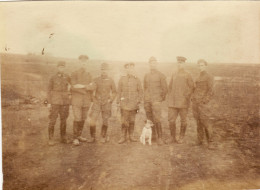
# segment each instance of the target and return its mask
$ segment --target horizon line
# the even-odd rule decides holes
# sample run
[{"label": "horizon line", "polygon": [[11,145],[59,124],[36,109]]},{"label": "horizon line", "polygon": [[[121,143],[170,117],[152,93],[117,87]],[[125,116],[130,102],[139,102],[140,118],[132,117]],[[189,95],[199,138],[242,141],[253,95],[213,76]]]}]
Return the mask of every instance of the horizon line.
[{"label": "horizon line", "polygon": [[[78,58],[67,57],[63,57],[50,55],[32,54],[32,56],[43,57],[43,56],[58,59],[67,59],[78,60]],[[243,62],[211,62],[209,63],[216,64],[249,64],[256,65],[260,64],[260,63],[256,63],[248,62],[249,63]],[[119,60],[99,59],[91,59],[89,60],[97,61],[114,62],[130,62],[130,61],[123,60]],[[18,55],[25,56],[29,56],[31,55],[18,53],[1,52],[0,52],[0,55]],[[160,63],[175,63],[175,61],[157,61]],[[131,62],[140,63],[144,63],[147,62],[148,64],[148,61],[135,61],[131,60]],[[188,64],[192,64],[197,62],[185,62]]]}]

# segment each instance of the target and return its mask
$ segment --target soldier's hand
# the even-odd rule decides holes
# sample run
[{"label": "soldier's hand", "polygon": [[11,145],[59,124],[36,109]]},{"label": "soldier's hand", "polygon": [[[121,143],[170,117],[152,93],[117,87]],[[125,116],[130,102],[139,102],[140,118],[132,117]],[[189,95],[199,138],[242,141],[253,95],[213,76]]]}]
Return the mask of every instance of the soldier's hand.
[{"label": "soldier's hand", "polygon": [[91,83],[89,84],[84,88],[87,90],[88,90],[92,91],[96,89],[96,84],[95,83]]},{"label": "soldier's hand", "polygon": [[85,85],[79,84],[77,84],[72,86],[75,88],[85,88]]},{"label": "soldier's hand", "polygon": [[140,112],[140,107],[141,103],[139,102],[137,106],[137,113]]},{"label": "soldier's hand", "polygon": [[48,102],[48,100],[44,100],[43,104],[46,106],[47,106]]}]

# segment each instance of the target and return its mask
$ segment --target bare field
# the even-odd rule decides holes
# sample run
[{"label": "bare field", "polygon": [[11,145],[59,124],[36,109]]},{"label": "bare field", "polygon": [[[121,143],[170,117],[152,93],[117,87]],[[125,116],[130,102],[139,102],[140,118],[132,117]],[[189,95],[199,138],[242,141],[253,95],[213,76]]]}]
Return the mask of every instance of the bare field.
[{"label": "bare field", "polygon": [[[215,76],[215,96],[212,102],[212,119],[214,123],[214,139],[215,150],[208,150],[205,145],[201,147],[194,146],[196,142],[196,126],[190,109],[188,117],[189,122],[184,144],[164,145],[159,147],[155,143],[151,146],[143,146],[140,142],[121,145],[116,144],[120,136],[120,126],[119,115],[114,104],[113,112],[108,131],[110,142],[104,145],[99,143],[93,144],[85,143],[78,147],[59,143],[59,121],[55,128],[55,138],[57,143],[53,148],[47,145],[48,116],[49,110],[42,104],[45,98],[48,81],[51,75],[55,73],[55,64],[59,59],[11,55],[7,56],[1,55],[2,115],[4,189],[47,189],[51,190],[98,189],[192,189],[260,189],[260,143],[259,125],[260,65],[234,64],[213,64],[209,66],[209,72]],[[169,132],[167,118],[167,101],[163,106],[162,120],[164,140],[169,137]],[[142,108],[137,116],[135,134],[137,138],[140,134],[144,123],[145,114]],[[111,75],[117,83],[122,71],[122,63],[113,61]],[[173,63],[161,63],[159,69],[166,75],[168,81],[175,68]],[[148,70],[146,63],[136,63],[137,76],[142,80],[144,75]],[[99,76],[99,66],[102,61],[91,61],[91,73],[95,76]],[[187,69],[195,78],[198,73],[196,64],[187,64]],[[67,133],[71,138],[73,118],[71,113],[67,121]],[[76,60],[67,60],[68,65],[67,70],[68,74],[75,70]],[[87,122],[83,134],[89,137],[89,127]],[[99,138],[100,122],[97,133]]]}]

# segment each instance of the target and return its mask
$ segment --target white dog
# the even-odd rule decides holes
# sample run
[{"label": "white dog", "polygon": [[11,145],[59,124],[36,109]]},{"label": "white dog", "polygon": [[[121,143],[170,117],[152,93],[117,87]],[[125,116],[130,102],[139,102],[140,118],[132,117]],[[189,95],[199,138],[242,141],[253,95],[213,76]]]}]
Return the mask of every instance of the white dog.
[{"label": "white dog", "polygon": [[153,124],[151,120],[147,120],[144,127],[142,131],[142,133],[140,137],[140,141],[143,145],[147,144],[145,143],[148,142],[150,146],[152,143],[151,144],[152,136],[152,128]]}]

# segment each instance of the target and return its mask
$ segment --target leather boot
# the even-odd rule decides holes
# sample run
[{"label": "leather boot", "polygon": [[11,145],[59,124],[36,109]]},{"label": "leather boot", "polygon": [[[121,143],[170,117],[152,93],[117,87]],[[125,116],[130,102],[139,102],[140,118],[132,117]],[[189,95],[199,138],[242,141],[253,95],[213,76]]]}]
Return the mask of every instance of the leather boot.
[{"label": "leather boot", "polygon": [[49,125],[48,129],[49,139],[53,139],[54,133],[54,126],[50,125]]},{"label": "leather boot", "polygon": [[152,126],[152,142],[156,142],[157,138],[157,135],[156,126]]},{"label": "leather boot", "polygon": [[107,125],[103,125],[104,129],[103,133],[103,137],[105,137],[106,139],[107,133],[108,126]]},{"label": "leather boot", "polygon": [[61,142],[66,144],[70,142],[69,141],[66,136],[66,120],[64,121],[63,119],[60,123],[60,128]]},{"label": "leather boot", "polygon": [[130,142],[130,130],[128,126],[126,129],[126,140],[129,144]]},{"label": "leather boot", "polygon": [[119,141],[117,142],[120,144],[124,143],[126,140],[127,129],[125,125],[122,125],[121,132],[121,137]]},{"label": "leather boot", "polygon": [[203,120],[202,126],[203,124],[204,132],[205,132],[208,144],[210,144],[212,141],[212,124],[210,120]]},{"label": "leather boot", "polygon": [[65,121],[61,121],[60,124],[60,133],[62,140],[66,135],[66,121],[64,122]]},{"label": "leather boot", "polygon": [[180,137],[178,143],[181,144],[183,143],[186,130],[187,124],[185,123],[181,123]]},{"label": "leather boot", "polygon": [[200,120],[198,120],[197,123],[197,131],[198,143],[196,144],[201,145],[203,144],[204,133],[204,129]]},{"label": "leather boot", "polygon": [[73,124],[73,136],[74,140],[73,141],[73,145],[76,146],[80,145],[78,138],[78,128],[79,122],[78,121],[74,121]]},{"label": "leather boot", "polygon": [[156,126],[157,131],[158,135],[157,144],[159,145],[163,145],[164,144],[162,140],[162,130],[161,123],[157,123]]},{"label": "leather boot", "polygon": [[170,144],[178,142],[176,140],[176,124],[174,123],[169,123],[169,125],[171,136],[169,140],[168,139],[167,144]]},{"label": "leather boot", "polygon": [[78,136],[79,138],[82,134],[83,129],[85,121],[83,120],[84,121],[80,121],[78,125]]},{"label": "leather boot", "polygon": [[73,135],[74,139],[77,139],[78,135],[78,124],[79,122],[78,121],[74,121],[73,124]]},{"label": "leather boot", "polygon": [[48,144],[49,146],[53,146],[55,144],[53,139],[54,133],[54,126],[53,125],[49,125],[48,129],[49,139]]},{"label": "leather boot", "polygon": [[101,138],[102,136],[101,142],[104,143],[106,142],[106,138],[107,130],[108,126],[104,125],[102,125],[101,134]]},{"label": "leather boot", "polygon": [[81,142],[85,142],[88,140],[80,135],[82,135],[82,133],[84,126],[85,121],[84,120],[79,122],[78,123],[78,132],[77,139]]},{"label": "leather boot", "polygon": [[101,135],[100,133],[102,140],[104,136],[104,125],[102,125],[101,130]]},{"label": "leather boot", "polygon": [[130,124],[129,125],[129,129],[128,127],[129,133],[129,138],[130,142],[137,142],[137,139],[134,138],[134,125],[136,124],[132,123]]},{"label": "leather boot", "polygon": [[94,143],[95,141],[96,127],[97,126],[90,126],[90,133],[91,137],[88,141],[88,143]]}]

